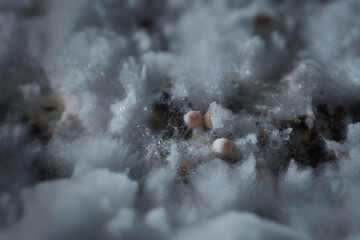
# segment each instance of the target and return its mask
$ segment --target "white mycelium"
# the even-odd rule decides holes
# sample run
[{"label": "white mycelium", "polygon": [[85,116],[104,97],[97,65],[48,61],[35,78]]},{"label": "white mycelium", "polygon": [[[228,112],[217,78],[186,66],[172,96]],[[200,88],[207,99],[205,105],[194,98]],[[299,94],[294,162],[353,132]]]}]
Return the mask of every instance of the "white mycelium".
[{"label": "white mycelium", "polygon": [[219,239],[226,240],[249,239],[353,240],[360,239],[360,170],[360,0],[305,0],[299,1],[259,0],[0,0],[0,240],[99,239],[111,240],[116,239]]}]

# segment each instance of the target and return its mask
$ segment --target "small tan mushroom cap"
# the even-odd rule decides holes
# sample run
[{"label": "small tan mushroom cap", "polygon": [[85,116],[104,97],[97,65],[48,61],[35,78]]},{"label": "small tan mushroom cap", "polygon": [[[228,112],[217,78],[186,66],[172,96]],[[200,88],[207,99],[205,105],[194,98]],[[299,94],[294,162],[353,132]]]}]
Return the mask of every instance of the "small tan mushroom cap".
[{"label": "small tan mushroom cap", "polygon": [[212,129],[213,127],[211,119],[211,112],[209,111],[207,111],[204,117],[204,122],[205,126],[209,129]]},{"label": "small tan mushroom cap", "polygon": [[212,145],[213,152],[217,155],[222,156],[224,156],[228,154],[232,151],[232,146],[233,148],[231,141],[227,140],[229,139],[221,138],[219,138],[215,140]]},{"label": "small tan mushroom cap", "polygon": [[202,118],[200,113],[196,111],[190,111],[184,115],[184,122],[186,126],[191,127],[195,127],[201,124]]}]

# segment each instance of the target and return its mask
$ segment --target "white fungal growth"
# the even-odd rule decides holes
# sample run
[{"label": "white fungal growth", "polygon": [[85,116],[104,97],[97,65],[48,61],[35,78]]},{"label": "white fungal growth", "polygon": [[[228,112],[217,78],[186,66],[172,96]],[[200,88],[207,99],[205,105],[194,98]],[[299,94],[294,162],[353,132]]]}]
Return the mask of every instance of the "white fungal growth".
[{"label": "white fungal growth", "polygon": [[212,129],[216,132],[221,133],[231,132],[234,126],[234,117],[231,111],[216,103],[217,102],[212,102],[210,105],[208,114],[205,119],[206,119],[207,126]]},{"label": "white fungal growth", "polygon": [[204,131],[202,126],[200,125],[196,127],[195,127],[192,132],[192,136],[194,137],[201,136],[199,135],[203,134]]},{"label": "white fungal growth", "polygon": [[0,239],[33,240],[64,239],[220,239],[224,240],[247,239],[340,239],[347,240],[360,239],[360,171],[360,0],[312,0],[305,1],[255,0],[196,1],[176,0],[141,1],[137,0],[0,0]]}]

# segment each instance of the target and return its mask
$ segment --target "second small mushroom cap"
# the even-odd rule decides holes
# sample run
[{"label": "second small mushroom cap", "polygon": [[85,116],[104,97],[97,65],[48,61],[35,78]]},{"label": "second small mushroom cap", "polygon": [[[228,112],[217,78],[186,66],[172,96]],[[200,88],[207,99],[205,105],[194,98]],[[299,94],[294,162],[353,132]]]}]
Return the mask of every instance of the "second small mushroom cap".
[{"label": "second small mushroom cap", "polygon": [[205,126],[209,129],[212,129],[213,127],[211,119],[211,111],[207,111],[204,117],[204,122]]},{"label": "second small mushroom cap", "polygon": [[231,141],[225,138],[219,138],[215,140],[212,145],[213,151],[216,154],[222,156],[224,156],[231,152],[233,146],[232,145]]}]

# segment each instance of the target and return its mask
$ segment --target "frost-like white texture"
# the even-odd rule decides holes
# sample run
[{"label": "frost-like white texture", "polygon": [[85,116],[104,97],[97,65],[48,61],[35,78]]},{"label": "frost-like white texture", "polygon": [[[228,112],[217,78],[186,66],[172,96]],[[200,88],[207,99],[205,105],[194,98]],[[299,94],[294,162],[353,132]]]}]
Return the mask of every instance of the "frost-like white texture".
[{"label": "frost-like white texture", "polygon": [[201,225],[194,229],[187,230],[180,232],[175,239],[210,239],[208,240],[217,239],[231,240],[242,239],[254,240],[267,239],[293,239],[304,240],[312,238],[293,232],[290,229],[259,218],[252,214],[247,213],[227,212]]},{"label": "frost-like white texture", "polygon": [[[22,198],[24,202],[24,215],[22,219],[9,230],[13,239],[51,239],[60,237],[73,238],[91,238],[99,235],[104,227],[104,221],[115,215],[119,209],[131,205],[137,190],[137,183],[129,180],[125,175],[117,173],[112,173],[106,170],[96,170],[83,176],[69,180],[61,180],[40,184],[32,189],[27,189],[22,192]],[[92,219],[92,221],[87,221],[87,219]]]},{"label": "frost-like white texture", "polygon": [[79,171],[80,172],[87,171],[99,167],[106,167],[117,166],[125,170],[124,162],[125,163],[127,157],[129,157],[128,148],[124,143],[116,139],[101,135],[96,135],[94,136],[84,136],[73,141],[65,140],[52,142],[48,147],[48,151],[57,156],[59,162],[60,161],[70,163],[74,165],[75,172]]},{"label": "frost-like white texture", "polygon": [[[356,0],[314,0],[292,1],[270,0],[60,0],[0,0],[0,239],[152,239],[156,240],[175,239],[358,239],[360,231],[360,170],[360,94],[360,2]],[[232,147],[227,154],[220,154],[216,139],[229,139]],[[194,124],[190,124],[185,114],[191,111],[199,113]]]},{"label": "frost-like white texture", "polygon": [[118,212],[116,216],[109,221],[106,227],[108,235],[113,238],[118,238],[125,237],[121,235],[123,234],[127,231],[131,231],[134,227],[136,223],[136,214],[133,209],[123,208],[121,208]]},{"label": "frost-like white texture", "polygon": [[147,216],[145,217],[145,221],[148,226],[156,230],[161,233],[165,236],[169,234],[171,231],[168,220],[167,214],[164,208],[162,207],[158,207],[160,208],[152,209],[152,210],[148,212]]},{"label": "frost-like white texture", "polygon": [[251,182],[251,175],[249,180],[245,175],[243,179],[240,174],[236,174],[240,172],[237,168],[237,171],[231,169],[224,163],[219,160],[215,160],[207,164],[203,165],[199,168],[199,175],[195,181],[195,186],[199,194],[202,198],[201,201],[204,201],[204,205],[207,206],[208,205],[210,211],[220,212],[226,209],[235,204],[242,189],[242,185],[246,185],[246,182],[250,180]]},{"label": "frost-like white texture", "polygon": [[220,105],[214,102],[212,103],[211,103],[209,107],[209,111],[211,112],[211,119],[212,125],[215,131],[222,133],[227,132],[231,132],[233,129],[234,120],[234,116],[232,114],[229,110],[225,109]]},{"label": "frost-like white texture", "polygon": [[[305,39],[309,42],[309,51],[311,51],[314,58],[320,61],[324,64],[328,79],[325,80],[328,84],[322,84],[323,91],[327,94],[331,95],[332,101],[350,101],[359,100],[355,93],[359,88],[359,70],[357,66],[359,62],[359,47],[358,43],[360,38],[360,24],[358,12],[359,8],[359,2],[355,0],[348,0],[346,1],[335,1],[317,10],[315,14],[308,19],[308,26],[307,30],[304,34],[306,35]],[[341,77],[341,81],[337,80]]]}]

